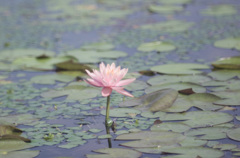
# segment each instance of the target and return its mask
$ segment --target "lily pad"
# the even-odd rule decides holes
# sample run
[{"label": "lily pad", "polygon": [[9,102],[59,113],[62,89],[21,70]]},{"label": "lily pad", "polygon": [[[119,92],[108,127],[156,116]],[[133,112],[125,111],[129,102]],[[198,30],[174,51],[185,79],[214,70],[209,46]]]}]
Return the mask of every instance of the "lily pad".
[{"label": "lily pad", "polygon": [[168,1],[164,0],[159,0],[157,1],[165,4],[187,4],[193,1],[191,0],[166,0]]},{"label": "lily pad", "polygon": [[177,148],[172,148],[168,149],[170,148],[163,150],[165,149],[161,150],[166,153],[171,153],[178,154],[180,155],[174,156],[171,157],[183,158],[190,157],[195,158],[199,156],[200,157],[209,157],[210,154],[212,158],[219,158],[223,156],[224,155],[224,151],[223,153],[222,151],[210,148],[202,147],[175,147]]},{"label": "lily pad", "polygon": [[33,158],[39,155],[40,152],[38,151],[14,151],[10,152],[5,153],[7,154],[2,154],[0,151],[0,157],[4,156],[2,157],[4,158],[13,158],[17,157],[28,158]]},{"label": "lily pad", "polygon": [[150,5],[148,8],[149,11],[154,13],[169,14],[170,14],[181,11],[184,9],[182,6],[170,5]]},{"label": "lily pad", "polygon": [[211,78],[207,77],[208,76],[198,75],[186,75],[182,76],[178,75],[180,76],[175,75],[177,76],[169,75],[161,75],[159,76],[153,77],[147,81],[150,85],[159,85],[168,83],[183,82],[189,82],[199,84],[201,84],[205,82],[211,81]]},{"label": "lily pad", "polygon": [[46,55],[51,57],[55,55],[55,53],[51,51],[38,49],[11,49],[13,50],[9,50],[1,51],[0,53],[1,55],[0,60],[4,60],[5,62],[5,60],[12,61],[18,58],[27,57],[37,57],[42,55]]},{"label": "lily pad", "polygon": [[104,51],[110,50],[114,49],[115,46],[114,45],[110,43],[103,42],[101,43],[94,43],[82,46],[81,49],[87,50],[91,50]]},{"label": "lily pad", "polygon": [[205,69],[209,69],[210,67],[206,65],[199,64],[187,63],[178,63],[176,64],[171,64],[161,65],[155,66],[150,68],[151,70],[159,73],[175,75],[185,75],[200,74],[203,72],[198,70]]},{"label": "lily pad", "polygon": [[216,125],[225,123],[229,122],[233,120],[233,116],[229,114],[220,112],[201,111],[192,111],[181,114],[167,114],[160,120],[165,121],[174,121],[174,120],[178,121],[183,120],[182,123],[194,128],[200,127],[204,127]]},{"label": "lily pad", "polygon": [[206,92],[206,88],[200,85],[194,83],[186,82],[178,82],[180,83],[176,82],[178,83],[168,83],[160,85],[154,85],[150,87],[149,87],[146,89],[145,90],[146,93],[149,93],[163,89],[174,89],[178,91],[182,90],[189,89],[191,88],[194,92],[198,93],[202,93]]},{"label": "lily pad", "polygon": [[178,95],[178,92],[172,89],[162,89],[164,90],[160,90],[137,98],[120,103],[119,107],[123,107],[136,106],[133,108],[143,111],[150,111],[154,112],[169,108],[174,102],[176,99]]},{"label": "lily pad", "polygon": [[[139,114],[142,112],[140,111],[135,109],[123,108],[114,108],[116,109],[111,109],[111,111],[109,113],[110,116],[113,117],[131,117],[131,114],[135,114],[133,115]],[[106,110],[102,110],[101,113],[103,115],[107,114],[106,113]]]},{"label": "lily pad", "polygon": [[221,58],[221,59],[217,61],[212,63],[212,65],[216,68],[231,69],[238,69],[239,71],[240,67],[240,56],[233,56],[235,57]]},{"label": "lily pad", "polygon": [[150,128],[152,132],[153,131],[169,131],[178,132],[180,133],[188,131],[190,128],[190,127],[182,123],[166,122],[162,123],[159,124],[155,125],[154,125]]},{"label": "lily pad", "polygon": [[229,80],[230,79],[236,77],[240,78],[240,70],[219,70],[215,71],[208,73],[208,76],[210,76],[216,80],[223,81]]},{"label": "lily pad", "polygon": [[63,56],[59,57],[49,57],[41,59],[33,58],[35,57],[26,57],[18,58],[15,60],[13,62],[14,65],[19,66],[19,68],[26,70],[40,70],[44,71],[53,70],[55,69],[55,64],[72,60],[76,60],[72,57],[68,56]]},{"label": "lily pad", "polygon": [[75,77],[66,75],[58,74],[53,74],[49,75],[44,75],[36,76],[32,78],[31,77],[31,82],[39,84],[55,84],[56,82],[57,81],[62,82],[66,82],[64,83],[69,82],[75,80]]},{"label": "lily pad", "polygon": [[237,11],[235,7],[231,5],[225,4],[220,4],[222,5],[217,5],[208,7],[208,8],[203,10],[201,13],[205,15],[216,16],[220,16],[233,15],[237,13]]},{"label": "lily pad", "polygon": [[161,32],[174,33],[186,31],[194,25],[194,23],[193,22],[189,22],[177,20],[172,20],[168,21],[159,23],[147,24],[140,26],[141,29],[152,30],[160,31]]},{"label": "lily pad", "polygon": [[230,130],[229,128],[221,127],[208,127],[206,128],[200,128],[191,130],[185,133],[186,136],[198,136],[197,139],[206,140],[214,140],[223,139],[227,137],[226,133]]},{"label": "lily pad", "polygon": [[140,132],[125,134],[117,136],[116,140],[136,140],[138,141],[134,141],[120,144],[123,146],[134,147],[134,148],[145,147],[152,147],[167,146],[179,143],[180,142],[185,139],[185,136],[181,135],[183,134],[167,131],[142,131]]},{"label": "lily pad", "polygon": [[177,48],[174,45],[168,42],[160,41],[155,41],[157,42],[144,43],[140,45],[137,49],[140,51],[149,52],[154,51],[158,51],[162,52],[175,50]]},{"label": "lily pad", "polygon": [[215,47],[222,48],[231,49],[235,49],[240,50],[240,38],[236,37],[238,38],[233,38],[234,37],[230,38],[226,38],[221,40],[216,41],[214,44]]},{"label": "lily pad", "polygon": [[13,126],[7,125],[0,125],[0,136],[7,135],[21,135],[21,134],[23,131]]},{"label": "lily pad", "polygon": [[68,55],[72,56],[78,60],[78,62],[83,63],[96,63],[100,62],[104,59],[115,59],[120,57],[124,57],[128,55],[127,53],[120,51],[104,51],[98,52],[100,51],[90,50],[86,51],[82,50],[78,49],[80,50],[76,50],[68,51],[67,54]]},{"label": "lily pad", "polygon": [[136,158],[141,157],[142,154],[140,152],[133,150],[129,149],[117,148],[106,148],[102,149],[95,150],[92,152],[101,153],[99,154],[87,154],[86,157],[89,158],[123,158],[121,157],[128,158]]},{"label": "lily pad", "polygon": [[240,141],[240,128],[235,128],[237,129],[229,130],[231,131],[227,132],[227,136],[232,139],[238,141]]}]

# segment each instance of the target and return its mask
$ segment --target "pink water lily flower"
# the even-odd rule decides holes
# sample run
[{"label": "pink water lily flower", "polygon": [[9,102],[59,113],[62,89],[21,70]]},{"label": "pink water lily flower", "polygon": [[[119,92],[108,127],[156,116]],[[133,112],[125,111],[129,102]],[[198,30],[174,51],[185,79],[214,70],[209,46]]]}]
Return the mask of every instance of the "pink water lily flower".
[{"label": "pink water lily flower", "polygon": [[131,83],[136,79],[134,78],[122,80],[125,75],[127,74],[128,70],[129,69],[123,68],[122,70],[120,66],[116,67],[114,62],[110,66],[108,63],[106,67],[104,63],[102,63],[99,65],[100,71],[94,70],[93,68],[93,72],[86,70],[87,74],[92,78],[89,78],[85,80],[88,84],[98,87],[103,87],[102,92],[102,96],[106,97],[110,95],[112,92],[112,90],[114,90],[119,93],[130,97],[134,97],[129,92],[125,91],[123,86],[127,85]]}]

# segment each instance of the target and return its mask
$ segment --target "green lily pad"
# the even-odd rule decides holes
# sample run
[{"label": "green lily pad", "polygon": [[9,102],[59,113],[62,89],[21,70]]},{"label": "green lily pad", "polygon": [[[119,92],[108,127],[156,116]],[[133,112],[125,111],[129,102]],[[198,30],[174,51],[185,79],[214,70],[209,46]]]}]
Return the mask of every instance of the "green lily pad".
[{"label": "green lily pad", "polygon": [[104,148],[102,149],[95,150],[92,152],[101,153],[99,154],[94,154],[96,155],[91,154],[87,154],[86,157],[89,158],[124,158],[122,157],[127,158],[136,158],[141,157],[142,154],[140,152],[133,150],[129,149],[117,148]]},{"label": "green lily pad", "polygon": [[168,83],[183,82],[189,82],[199,84],[201,84],[212,80],[209,77],[201,75],[187,75],[181,76],[165,75],[161,75],[159,76],[153,77],[147,81],[150,85],[159,85]]},{"label": "green lily pad", "polygon": [[169,108],[173,104],[176,99],[178,95],[178,92],[172,89],[164,89],[162,90],[161,90],[136,98],[120,103],[119,107],[123,107],[136,106],[133,108],[143,111],[150,111],[154,112]]},{"label": "green lily pad", "polygon": [[81,49],[87,50],[91,50],[104,51],[110,50],[114,49],[115,46],[114,45],[110,43],[103,42],[101,43],[94,43],[82,46]]},{"label": "green lily pad", "polygon": [[201,111],[190,111],[192,112],[188,112],[181,114],[166,114],[165,117],[161,118],[162,121],[171,121],[175,120],[178,121],[183,120],[182,124],[183,123],[191,127],[195,128],[200,127],[204,127],[216,125],[225,123],[229,122],[233,120],[233,116],[229,114],[220,112]]},{"label": "green lily pad", "polygon": [[192,0],[166,0],[168,1],[164,0],[159,0],[157,1],[165,4],[187,4],[192,2]]},{"label": "green lily pad", "polygon": [[120,57],[124,57],[128,55],[127,53],[120,51],[101,51],[101,52],[93,50],[89,51],[91,50],[86,51],[82,50],[71,50],[73,51],[68,51],[67,54],[68,55],[72,56],[78,60],[78,62],[83,63],[96,63],[100,62],[104,59],[115,59]]},{"label": "green lily pad", "polygon": [[123,146],[134,147],[134,148],[145,147],[152,147],[167,146],[176,144],[180,142],[185,139],[185,136],[181,135],[183,134],[167,131],[143,131],[139,132],[120,135],[116,137],[116,140],[138,140],[120,144]]},{"label": "green lily pad", "polygon": [[196,137],[191,137],[187,136],[186,139],[185,139],[179,143],[181,146],[186,147],[194,147],[203,146],[207,144],[207,140],[201,140]]},{"label": "green lily pad", "polygon": [[228,80],[237,76],[239,79],[240,77],[240,70],[218,70],[216,71],[215,71],[208,73],[208,76],[210,76],[216,80],[223,81],[224,81]]},{"label": "green lily pad", "polygon": [[74,71],[81,71],[82,73],[86,73],[85,69],[86,70],[92,71],[91,70],[92,68],[90,66],[79,63],[74,62],[71,60],[72,61],[68,61],[56,64],[55,65],[57,68],[57,70],[61,70]]},{"label": "green lily pad", "polygon": [[39,155],[40,152],[38,151],[11,151],[13,152],[9,152],[5,154],[4,152],[4,154],[0,152],[0,157],[5,158],[13,158],[17,157],[28,158],[33,158]]},{"label": "green lily pad", "polygon": [[223,105],[223,106],[227,105],[232,106],[239,106],[240,104],[240,100],[239,96],[240,94],[240,90],[228,90],[224,91],[214,92],[212,93],[220,97],[225,98],[221,100],[214,101],[214,104],[219,105]]},{"label": "green lily pad", "polygon": [[104,135],[98,136],[98,139],[106,139],[111,138],[113,137],[109,134]]},{"label": "green lily pad", "polygon": [[174,89],[178,91],[192,88],[193,91],[197,93],[202,93],[206,92],[206,88],[200,85],[194,83],[186,82],[178,82],[180,83],[176,82],[178,83],[168,83],[160,85],[154,85],[145,89],[145,93],[149,93],[163,89]]},{"label": "green lily pad", "polygon": [[167,156],[169,157],[180,158],[193,157],[191,158],[195,157],[194,158],[199,156],[200,157],[209,157],[210,154],[212,158],[219,158],[223,156],[224,155],[224,151],[223,153],[222,151],[210,148],[202,147],[177,147],[175,148],[170,148],[170,149],[168,148],[164,150],[165,149],[161,150],[166,153],[169,153],[180,154],[176,156]]},{"label": "green lily pad", "polygon": [[55,53],[51,51],[38,49],[12,49],[14,50],[9,50],[1,51],[0,53],[1,55],[0,60],[4,60],[5,62],[5,60],[12,61],[18,58],[27,57],[37,57],[42,55],[46,55],[51,57],[55,55]]},{"label": "green lily pad", "polygon": [[182,11],[184,8],[182,6],[168,5],[150,5],[148,8],[149,11],[155,13],[168,14],[172,14],[176,12]]},{"label": "green lily pad", "polygon": [[49,57],[41,59],[38,59],[34,57],[25,57],[17,58],[17,59],[13,61],[13,65],[19,66],[19,68],[26,70],[39,70],[43,71],[54,70],[55,68],[55,64],[72,60],[76,60],[72,57],[68,56],[62,56],[58,57]]},{"label": "green lily pad", "polygon": [[237,148],[237,145],[233,144],[217,144],[212,147],[215,148],[219,149],[223,151],[227,150],[231,150]]},{"label": "green lily pad", "polygon": [[125,85],[125,89],[129,90],[130,91],[141,90],[146,88],[149,86],[146,84],[147,83],[142,81],[136,80],[134,82],[126,86]]},{"label": "green lily pad", "polygon": [[240,69],[240,56],[233,56],[235,57],[222,58],[219,60],[212,63],[212,65],[216,68],[231,69]]},{"label": "green lily pad", "polygon": [[175,75],[188,75],[197,74],[201,74],[202,72],[198,70],[205,69],[209,69],[209,66],[200,64],[186,63],[178,63],[176,64],[171,64],[161,65],[155,66],[150,68],[151,70],[159,73]]},{"label": "green lily pad", "polygon": [[14,124],[16,125],[21,124],[25,124],[34,122],[38,120],[39,119],[36,119],[33,115],[29,114],[20,114],[16,115],[10,115],[2,117],[0,117],[0,120],[3,122],[8,122],[10,124]]},{"label": "green lily pad", "polygon": [[21,134],[23,131],[13,126],[7,125],[1,125],[0,123],[0,136],[7,135],[21,135]]},{"label": "green lily pad", "polygon": [[[83,83],[79,82],[81,83],[73,83],[69,85],[66,87],[62,88],[58,90],[52,90],[42,93],[41,96],[45,98],[56,98],[64,96],[67,96],[67,100],[81,100],[93,98],[99,95],[100,93],[100,89],[88,87],[86,84],[87,83]],[[87,94],[89,95],[86,95]]]},{"label": "green lily pad", "polygon": [[217,5],[208,7],[208,8],[203,10],[201,13],[205,15],[215,16],[219,16],[232,15],[236,14],[237,12],[236,8],[234,6],[227,4],[220,4],[222,5]]},{"label": "green lily pad", "polygon": [[[116,109],[111,109],[109,113],[110,117],[131,117],[131,114],[135,114],[133,115],[137,114],[136,115],[141,113],[141,111],[135,109],[125,108],[114,108]],[[106,115],[105,112],[106,114],[106,110],[102,110],[101,113],[102,115]]]},{"label": "green lily pad", "polygon": [[66,75],[58,74],[52,74],[50,75],[44,75],[36,76],[31,78],[31,82],[39,84],[55,84],[56,82],[57,81],[62,82],[66,82],[64,83],[69,82],[75,80],[75,77]]},{"label": "green lily pad", "polygon": [[232,139],[238,141],[240,141],[240,128],[235,128],[237,129],[233,129],[228,132],[227,131],[227,136]]},{"label": "green lily pad", "polygon": [[172,44],[168,42],[160,41],[155,41],[157,42],[144,43],[140,45],[137,49],[140,51],[148,52],[155,51],[159,51],[161,52],[164,51],[162,52],[167,51],[171,51],[176,49],[176,47]]},{"label": "green lily pad", "polygon": [[227,38],[220,40],[216,41],[214,44],[215,47],[222,48],[231,49],[235,49],[240,50],[240,38],[235,38],[231,37],[233,38]]},{"label": "green lily pad", "polygon": [[147,24],[140,26],[141,29],[152,30],[154,30],[162,32],[173,33],[182,32],[186,31],[191,28],[194,24],[193,22],[189,22],[177,20],[172,20],[168,21],[159,23]]},{"label": "green lily pad", "polygon": [[180,133],[188,131],[190,128],[190,127],[182,123],[166,122],[162,123],[159,124],[155,125],[154,125],[150,128],[152,132],[153,131],[169,131],[178,132]]},{"label": "green lily pad", "polygon": [[187,136],[198,136],[197,139],[206,140],[214,140],[223,139],[227,137],[226,133],[230,130],[229,128],[221,127],[206,127],[208,128],[204,128],[194,129],[189,131],[184,134]]},{"label": "green lily pad", "polygon": [[8,152],[20,150],[29,148],[33,147],[28,143],[25,143],[25,142],[19,139],[8,139],[4,140],[0,140],[0,153],[3,152]]}]

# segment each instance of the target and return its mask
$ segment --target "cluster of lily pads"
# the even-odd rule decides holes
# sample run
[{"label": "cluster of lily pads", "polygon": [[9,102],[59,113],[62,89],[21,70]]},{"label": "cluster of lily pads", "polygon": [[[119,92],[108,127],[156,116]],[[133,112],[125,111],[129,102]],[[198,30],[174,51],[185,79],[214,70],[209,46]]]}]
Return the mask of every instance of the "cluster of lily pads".
[{"label": "cluster of lily pads", "polygon": [[[47,6],[43,9],[36,9],[0,7],[0,19],[8,19],[1,28],[0,43],[0,68],[1,72],[0,81],[0,155],[7,158],[16,157],[32,158],[38,156],[43,147],[50,146],[54,149],[59,148],[73,150],[82,148],[94,141],[94,147],[107,147],[105,139],[113,140],[114,148],[105,148],[94,150],[97,154],[89,154],[90,150],[85,152],[87,157],[141,157],[142,153],[165,157],[206,157],[210,155],[214,157],[223,157],[225,152],[233,156],[240,156],[239,142],[240,138],[239,134],[240,130],[237,124],[240,119],[238,112],[240,89],[240,58],[238,54],[240,49],[240,38],[238,10],[236,6],[227,4],[220,4],[207,6],[197,13],[205,19],[199,22],[174,18],[175,15],[187,17],[192,13],[186,6],[193,4],[200,5],[202,1],[192,0],[155,0],[140,2],[136,0],[84,0],[80,2],[69,0],[51,0],[43,2]],[[101,61],[108,63],[114,61],[133,72],[128,74],[127,78],[138,78],[135,82],[125,87],[137,98],[131,100],[115,93],[111,97],[111,106],[110,115],[114,121],[113,130],[107,135],[103,126],[106,100],[100,96],[100,90],[89,86],[83,81],[86,69],[94,68]],[[81,46],[75,43],[68,44],[60,39],[68,31],[74,31],[77,35],[82,30],[92,31],[95,38],[88,41],[84,38],[79,38]],[[216,50],[229,52],[231,57],[222,58],[214,62],[220,55],[214,53],[214,58],[208,59],[202,55],[191,58],[190,53],[194,53],[204,49],[206,45],[212,45]],[[112,33],[100,34],[104,26],[113,29]],[[36,8],[43,4],[33,0],[28,4]],[[160,22],[156,17],[165,18]],[[2,6],[9,6],[6,2]],[[120,144],[123,148],[116,147]]]}]

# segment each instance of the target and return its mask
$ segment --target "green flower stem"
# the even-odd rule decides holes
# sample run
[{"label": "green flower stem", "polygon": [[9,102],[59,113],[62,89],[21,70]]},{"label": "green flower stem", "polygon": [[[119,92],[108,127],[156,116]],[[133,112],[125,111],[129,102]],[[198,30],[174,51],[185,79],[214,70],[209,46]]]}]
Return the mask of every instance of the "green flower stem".
[{"label": "green flower stem", "polygon": [[109,117],[110,105],[110,94],[107,98],[107,103],[106,112],[106,116],[105,123],[106,127],[110,127],[112,125],[112,121]]}]

